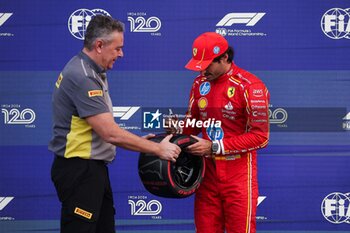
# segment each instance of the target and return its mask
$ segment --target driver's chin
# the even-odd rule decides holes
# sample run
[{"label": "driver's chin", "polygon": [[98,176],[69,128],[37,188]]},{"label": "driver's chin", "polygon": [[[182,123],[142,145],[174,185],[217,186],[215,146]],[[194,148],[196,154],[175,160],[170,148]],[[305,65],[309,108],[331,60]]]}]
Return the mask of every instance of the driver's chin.
[{"label": "driver's chin", "polygon": [[206,76],[206,79],[209,81],[214,80],[216,77],[211,74],[210,74]]},{"label": "driver's chin", "polygon": [[113,68],[114,62],[112,62],[108,65],[107,69],[109,69],[109,70]]}]

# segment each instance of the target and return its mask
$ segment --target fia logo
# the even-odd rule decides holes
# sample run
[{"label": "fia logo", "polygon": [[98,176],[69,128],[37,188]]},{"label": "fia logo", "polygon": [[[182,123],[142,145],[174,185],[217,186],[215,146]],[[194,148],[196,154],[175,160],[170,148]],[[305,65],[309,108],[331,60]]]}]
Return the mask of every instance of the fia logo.
[{"label": "fia logo", "polygon": [[130,205],[131,215],[136,216],[154,216],[159,214],[162,210],[162,205],[159,201],[155,200],[151,200],[148,202],[147,202],[143,200],[138,200],[136,203],[132,200],[128,200],[128,204]]},{"label": "fia logo", "polygon": [[102,9],[95,9],[91,10],[87,9],[78,9],[72,13],[68,20],[68,28],[71,34],[76,38],[82,40],[84,40],[87,27],[93,16],[101,14],[104,15],[111,16],[108,12]]},{"label": "fia logo", "polygon": [[335,192],[326,196],[323,201],[321,205],[321,211],[325,219],[330,222],[334,224],[346,223],[350,224],[350,193],[346,193],[344,194],[339,192]]},{"label": "fia logo", "polygon": [[25,125],[33,123],[35,121],[36,115],[34,111],[32,109],[28,108],[24,109],[21,111],[16,108],[12,108],[11,110],[8,110],[4,108],[1,110],[4,116],[4,123],[7,124],[25,124]]},{"label": "fia logo", "polygon": [[159,112],[159,109],[157,109],[156,112],[143,112],[143,125],[144,129],[160,129],[161,125],[161,121],[160,118],[162,115],[163,114]]},{"label": "fia logo", "polygon": [[341,39],[343,38],[350,39],[350,8],[345,9],[339,8],[333,8],[329,10],[328,10],[323,16],[321,20],[321,26],[322,30],[326,36],[332,39]]},{"label": "fia logo", "polygon": [[130,31],[133,32],[148,32],[153,33],[159,31],[161,27],[161,20],[157,17],[153,16],[146,19],[145,17],[141,16],[139,16],[135,18],[131,16],[128,16],[128,20],[130,23]]},{"label": "fia logo", "polygon": [[228,33],[226,28],[218,28],[214,31],[217,33],[225,37]]}]

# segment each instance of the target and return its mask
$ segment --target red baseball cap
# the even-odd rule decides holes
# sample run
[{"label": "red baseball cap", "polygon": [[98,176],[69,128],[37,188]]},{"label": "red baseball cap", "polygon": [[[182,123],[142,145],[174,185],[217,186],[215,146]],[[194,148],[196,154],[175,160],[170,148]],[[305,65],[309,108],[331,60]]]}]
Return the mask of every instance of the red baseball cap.
[{"label": "red baseball cap", "polygon": [[193,43],[192,50],[192,59],[186,64],[185,68],[191,70],[198,71],[205,70],[214,59],[224,53],[228,48],[228,43],[226,39],[218,33],[212,32],[207,32],[202,34],[195,39]]}]

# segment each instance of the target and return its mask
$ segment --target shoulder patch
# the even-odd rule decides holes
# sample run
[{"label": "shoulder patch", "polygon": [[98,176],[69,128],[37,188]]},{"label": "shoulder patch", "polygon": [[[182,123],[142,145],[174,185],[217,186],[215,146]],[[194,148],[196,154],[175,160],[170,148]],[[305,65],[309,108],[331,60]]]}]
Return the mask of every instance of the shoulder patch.
[{"label": "shoulder patch", "polygon": [[88,91],[88,96],[91,97],[99,96],[103,96],[103,91],[101,90],[90,90],[92,91]]}]

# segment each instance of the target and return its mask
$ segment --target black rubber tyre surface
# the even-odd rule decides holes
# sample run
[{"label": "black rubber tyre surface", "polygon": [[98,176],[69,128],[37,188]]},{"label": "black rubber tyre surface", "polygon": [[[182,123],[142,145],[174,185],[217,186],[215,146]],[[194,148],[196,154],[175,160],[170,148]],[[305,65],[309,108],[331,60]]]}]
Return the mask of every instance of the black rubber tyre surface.
[{"label": "black rubber tyre surface", "polygon": [[[187,135],[178,134],[173,136],[169,141],[177,145],[183,150],[175,163],[170,161],[159,159],[159,157],[151,154],[140,153],[138,168],[139,175],[144,186],[149,192],[157,196],[175,198],[184,198],[193,194],[198,188],[204,176],[205,170],[205,161],[203,157],[193,155],[185,152],[184,149],[188,146],[196,142],[196,139]],[[150,139],[151,141],[160,142],[166,135],[162,134]]]}]

